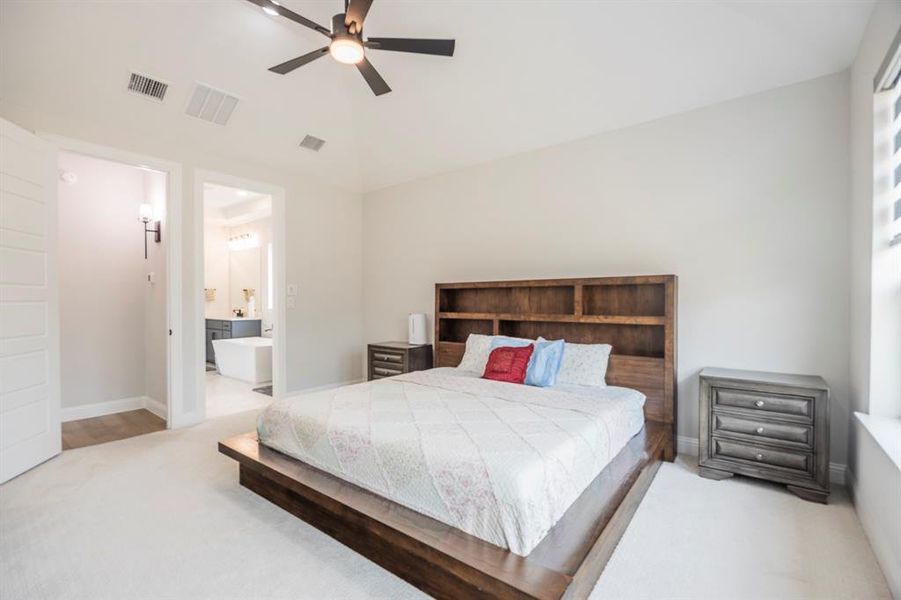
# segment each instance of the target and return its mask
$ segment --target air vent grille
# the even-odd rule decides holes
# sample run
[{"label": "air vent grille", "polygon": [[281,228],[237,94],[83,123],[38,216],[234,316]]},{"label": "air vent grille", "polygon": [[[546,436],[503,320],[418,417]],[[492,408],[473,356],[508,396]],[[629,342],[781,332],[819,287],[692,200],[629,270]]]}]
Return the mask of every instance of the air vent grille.
[{"label": "air vent grille", "polygon": [[300,144],[301,147],[317,152],[323,147],[326,142],[324,140],[311,135],[306,135]]},{"label": "air vent grille", "polygon": [[167,92],[169,86],[165,83],[137,73],[131,73],[127,88],[130,92],[161,102],[163,101]]},{"label": "air vent grille", "polygon": [[186,114],[200,119],[221,125],[226,125],[238,102],[238,98],[225,92],[197,83],[186,109]]}]

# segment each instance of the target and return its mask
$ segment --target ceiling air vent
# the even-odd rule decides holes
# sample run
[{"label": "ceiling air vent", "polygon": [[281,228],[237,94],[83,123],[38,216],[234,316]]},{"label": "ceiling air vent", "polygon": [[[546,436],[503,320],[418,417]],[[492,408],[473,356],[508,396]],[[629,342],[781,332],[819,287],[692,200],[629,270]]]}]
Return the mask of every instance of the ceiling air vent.
[{"label": "ceiling air vent", "polygon": [[300,144],[301,147],[317,152],[324,146],[325,142],[326,141],[311,135],[306,135]]},{"label": "ceiling air vent", "polygon": [[128,91],[146,98],[161,102],[163,101],[169,86],[165,83],[137,73],[131,73],[127,87]]},{"label": "ceiling air vent", "polygon": [[187,107],[186,114],[203,120],[221,125],[226,125],[239,99],[225,92],[197,83]]}]

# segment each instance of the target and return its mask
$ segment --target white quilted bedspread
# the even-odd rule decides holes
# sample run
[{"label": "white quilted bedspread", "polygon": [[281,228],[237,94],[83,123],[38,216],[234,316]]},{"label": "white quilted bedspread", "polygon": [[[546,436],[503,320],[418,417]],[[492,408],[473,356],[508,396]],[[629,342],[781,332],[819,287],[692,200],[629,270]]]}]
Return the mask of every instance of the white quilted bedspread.
[{"label": "white quilted bedspread", "polygon": [[565,392],[453,375],[448,369],[436,369],[279,400],[267,407],[259,418],[258,431],[261,443],[521,556],[531,552],[586,487],[642,427],[644,396],[632,389],[609,387],[584,393]]}]

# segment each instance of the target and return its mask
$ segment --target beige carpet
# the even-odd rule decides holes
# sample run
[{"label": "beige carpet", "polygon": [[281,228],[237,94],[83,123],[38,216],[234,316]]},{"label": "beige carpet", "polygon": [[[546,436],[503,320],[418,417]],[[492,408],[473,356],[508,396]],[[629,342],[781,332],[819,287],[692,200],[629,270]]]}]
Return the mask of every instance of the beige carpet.
[{"label": "beige carpet", "polygon": [[[0,597],[4,600],[51,599],[173,599],[421,598],[419,591],[236,484],[236,464],[216,452],[217,439],[253,429],[253,412],[218,418],[188,430],[158,433],[68,452],[0,487]],[[851,506],[841,493],[829,507],[804,502],[777,487],[740,479],[718,482],[697,478],[689,464],[664,464],[594,593],[592,598],[889,598],[887,588]]]}]

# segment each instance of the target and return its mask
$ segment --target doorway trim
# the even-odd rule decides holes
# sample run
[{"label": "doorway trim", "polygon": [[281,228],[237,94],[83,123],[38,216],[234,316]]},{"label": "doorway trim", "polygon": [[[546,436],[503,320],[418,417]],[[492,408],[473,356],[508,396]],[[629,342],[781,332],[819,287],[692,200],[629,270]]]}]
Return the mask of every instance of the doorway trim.
[{"label": "doorway trim", "polygon": [[182,327],[182,253],[183,249],[182,224],[182,164],[151,156],[87,142],[38,130],[37,135],[55,145],[58,150],[106,160],[138,168],[145,167],[167,174],[166,222],[167,240],[166,274],[167,296],[166,308],[169,333],[167,347],[167,385],[166,422],[169,429],[185,425],[177,419],[184,401],[184,375],[182,355],[183,342]]},{"label": "doorway trim", "polygon": [[[205,341],[204,254],[204,184],[209,183],[242,189],[270,196],[272,201],[273,289],[274,306],[272,327],[273,349],[273,400],[282,397],[285,391],[287,367],[285,326],[287,321],[285,301],[286,261],[286,242],[285,211],[286,193],[284,188],[268,183],[203,169],[194,169],[194,203],[193,226],[194,253],[193,278],[190,283],[190,292],[194,300],[193,312],[196,324],[196,344],[188,365],[197,374],[205,373],[206,355]],[[198,414],[195,423],[204,420],[206,412],[206,376],[198,376],[197,381]]]}]

